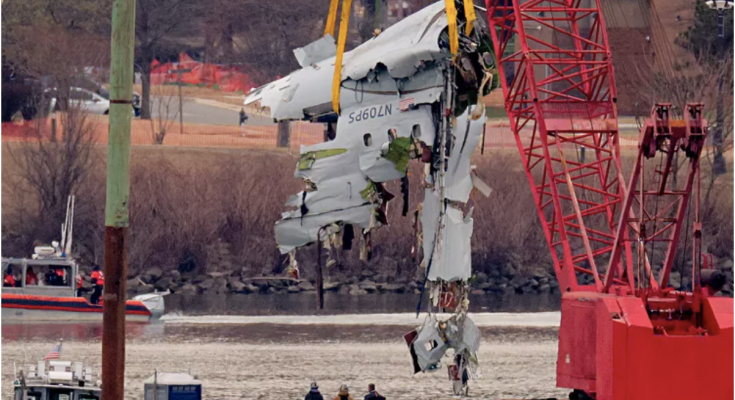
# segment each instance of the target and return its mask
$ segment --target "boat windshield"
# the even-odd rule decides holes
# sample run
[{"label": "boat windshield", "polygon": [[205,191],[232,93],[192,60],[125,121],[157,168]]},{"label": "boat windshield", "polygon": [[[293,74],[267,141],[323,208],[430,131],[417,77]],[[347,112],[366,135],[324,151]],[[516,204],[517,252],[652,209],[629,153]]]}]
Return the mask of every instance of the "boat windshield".
[{"label": "boat windshield", "polygon": [[70,390],[56,389],[51,389],[49,395],[49,399],[52,400],[73,400],[72,396],[72,392]]},{"label": "boat windshield", "polygon": [[2,265],[3,287],[22,287],[21,273],[22,275],[22,265],[3,262]]},{"label": "boat windshield", "polygon": [[35,263],[25,266],[20,262],[6,262],[2,262],[3,287],[40,287],[44,286],[49,287],[71,287],[73,283],[72,269],[72,265]]},{"label": "boat windshield", "polygon": [[70,266],[60,265],[32,265],[27,267],[26,278],[26,286],[34,285],[45,286],[71,286],[73,279],[71,275],[72,271]]},{"label": "boat windshield", "polygon": [[[42,393],[37,391],[32,390],[28,390],[26,394],[25,399],[30,400],[41,400],[42,398]],[[14,400],[23,400],[23,389],[19,387],[18,387],[16,388],[15,389],[15,393]]]}]

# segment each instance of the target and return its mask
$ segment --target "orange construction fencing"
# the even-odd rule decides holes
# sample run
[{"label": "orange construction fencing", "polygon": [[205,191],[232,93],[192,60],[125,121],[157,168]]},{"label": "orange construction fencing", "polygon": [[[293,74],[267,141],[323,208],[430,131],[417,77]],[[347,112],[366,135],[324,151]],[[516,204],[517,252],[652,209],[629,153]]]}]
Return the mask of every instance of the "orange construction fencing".
[{"label": "orange construction fencing", "polygon": [[[208,147],[254,149],[273,149],[277,147],[278,128],[276,124],[259,126],[247,124],[243,126],[184,123],[182,128],[178,122],[170,121],[164,123],[165,133],[161,146]],[[49,118],[40,120],[26,121],[22,124],[2,123],[2,141],[32,141],[41,138],[45,140],[51,137],[52,122]],[[297,121],[290,124],[290,147],[293,152],[298,152],[301,145],[312,145],[324,141],[324,124]],[[486,149],[517,148],[516,141],[507,123],[489,122],[485,128],[484,145]],[[131,144],[136,145],[159,145],[156,140],[156,133],[162,131],[158,121],[133,119],[131,129]],[[100,144],[106,144],[108,135],[108,120],[106,116],[88,116],[90,133],[94,142]],[[637,149],[637,139],[620,137],[621,149]],[[531,134],[529,130],[525,135],[522,131],[521,141],[530,140]],[[60,118],[57,122],[57,129],[60,133],[62,128]]]},{"label": "orange construction fencing", "polygon": [[[158,121],[134,119],[131,126],[131,145],[155,145],[189,147],[209,147],[271,149],[277,147],[278,125],[252,126],[217,125],[186,123],[181,128],[178,122],[167,123],[162,129]],[[2,123],[2,141],[6,142],[10,141],[23,142],[39,140],[50,140],[52,133],[52,119],[40,119],[42,120],[27,121],[21,124]],[[322,142],[324,137],[324,125],[304,122],[292,122],[290,126],[290,148],[297,153],[301,145],[309,145]],[[108,138],[108,117],[98,116],[91,116],[88,120],[89,133],[94,143],[107,144]],[[57,119],[57,132],[63,132],[62,119]],[[162,130],[164,130],[162,144],[155,140]]]}]

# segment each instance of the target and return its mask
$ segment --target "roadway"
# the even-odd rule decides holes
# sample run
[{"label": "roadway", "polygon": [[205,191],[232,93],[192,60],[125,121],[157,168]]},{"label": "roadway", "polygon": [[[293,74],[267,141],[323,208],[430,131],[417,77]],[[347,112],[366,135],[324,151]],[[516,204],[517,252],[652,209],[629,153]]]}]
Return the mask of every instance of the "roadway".
[{"label": "roadway", "polygon": [[[225,103],[207,99],[184,98],[183,103],[183,119],[185,123],[190,123],[216,125],[226,125],[235,126],[239,125],[239,113],[243,106]],[[152,118],[158,118],[159,112],[167,118],[178,121],[179,99],[177,96],[152,99]],[[248,117],[247,125],[256,126],[264,126],[274,124],[273,120],[266,116],[253,114],[251,110],[246,110]]]}]

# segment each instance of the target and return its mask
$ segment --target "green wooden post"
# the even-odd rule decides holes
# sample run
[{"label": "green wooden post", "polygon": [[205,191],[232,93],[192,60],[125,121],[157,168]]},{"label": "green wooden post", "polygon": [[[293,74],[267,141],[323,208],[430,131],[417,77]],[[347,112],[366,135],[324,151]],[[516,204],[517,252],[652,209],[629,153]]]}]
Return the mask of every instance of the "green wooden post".
[{"label": "green wooden post", "polygon": [[105,219],[105,257],[104,272],[105,276],[102,357],[102,395],[107,400],[124,400],[125,341],[125,325],[128,233],[129,219],[129,185],[130,137],[132,113],[132,95],[135,35],[135,8],[136,0],[115,0],[113,6],[111,48],[110,100]]}]

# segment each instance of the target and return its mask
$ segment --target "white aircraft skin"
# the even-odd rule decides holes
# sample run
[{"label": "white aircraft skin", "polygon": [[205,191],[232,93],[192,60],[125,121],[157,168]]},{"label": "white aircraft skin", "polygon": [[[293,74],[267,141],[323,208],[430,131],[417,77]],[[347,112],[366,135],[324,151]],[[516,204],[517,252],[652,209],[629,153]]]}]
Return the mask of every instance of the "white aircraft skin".
[{"label": "white aircraft skin", "polygon": [[[318,241],[330,240],[343,232],[346,225],[353,225],[356,237],[367,235],[385,222],[382,210],[387,199],[380,183],[405,178],[408,160],[425,154],[425,197],[420,219],[423,236],[423,262],[431,288],[429,310],[436,308],[443,291],[457,296],[455,317],[441,321],[432,314],[410,344],[418,370],[424,371],[438,368],[440,359],[449,347],[476,366],[475,353],[479,344],[480,331],[467,316],[467,280],[471,278],[470,240],[473,225],[472,210],[464,210],[473,186],[470,158],[480,140],[484,127],[484,106],[479,100],[492,89],[495,66],[486,26],[478,19],[471,35],[464,35],[465,13],[459,12],[460,49],[455,58],[449,51],[445,2],[437,2],[406,18],[344,55],[343,61],[339,116],[332,110],[331,92],[336,50],[334,39],[328,35],[294,52],[302,68],[285,77],[252,91],[245,100],[245,105],[256,104],[276,120],[336,121],[336,137],[332,140],[311,146],[302,146],[295,176],[307,182],[307,189],[291,197],[285,205],[291,207],[275,225],[276,240],[282,253],[291,253],[292,266],[296,268],[294,250]],[[444,344],[428,352],[423,342],[443,337]],[[462,10],[463,2],[456,0],[456,10]],[[440,157],[442,148],[449,157]],[[463,361],[462,371],[469,366]]]}]

